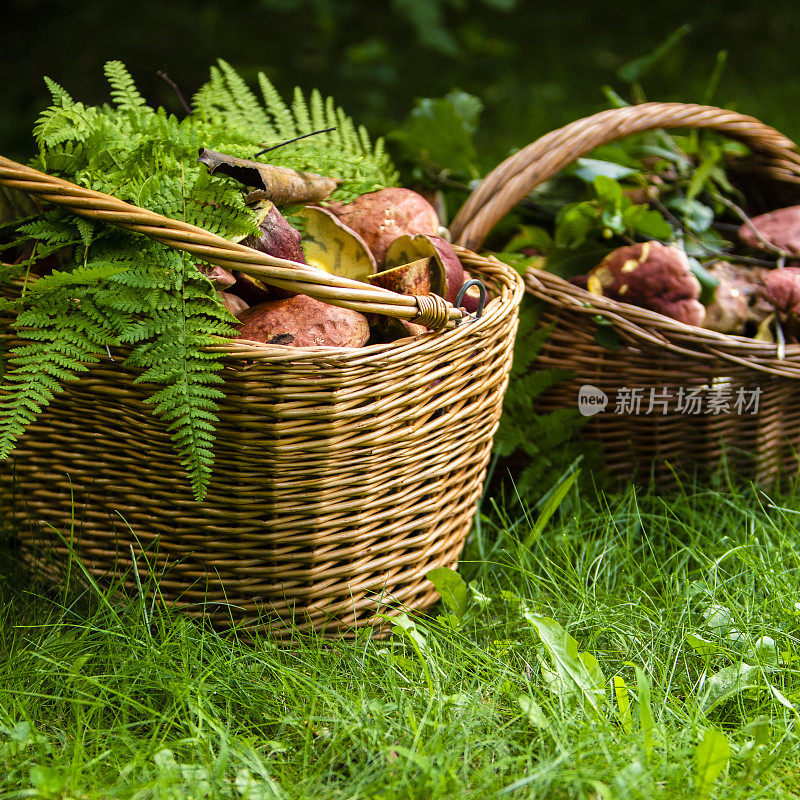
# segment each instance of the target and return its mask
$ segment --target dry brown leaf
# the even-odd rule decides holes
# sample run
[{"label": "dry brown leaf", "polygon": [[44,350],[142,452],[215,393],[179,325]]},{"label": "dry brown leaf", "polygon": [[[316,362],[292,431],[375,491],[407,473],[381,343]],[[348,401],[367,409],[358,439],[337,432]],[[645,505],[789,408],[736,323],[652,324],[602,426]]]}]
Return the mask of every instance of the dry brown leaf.
[{"label": "dry brown leaf", "polygon": [[200,148],[197,160],[208,168],[210,175],[219,172],[237,180],[247,187],[254,189],[247,198],[248,203],[264,200],[271,200],[277,206],[293,203],[319,202],[324,199],[336,189],[341,181],[309,172],[303,172],[231,156],[205,148]]}]

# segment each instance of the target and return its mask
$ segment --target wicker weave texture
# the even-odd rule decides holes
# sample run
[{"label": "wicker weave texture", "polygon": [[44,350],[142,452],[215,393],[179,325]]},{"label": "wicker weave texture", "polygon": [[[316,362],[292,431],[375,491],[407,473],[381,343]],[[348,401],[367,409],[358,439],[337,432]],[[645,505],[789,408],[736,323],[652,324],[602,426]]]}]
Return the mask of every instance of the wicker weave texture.
[{"label": "wicker weave texture", "polygon": [[[601,443],[610,472],[624,479],[637,472],[652,473],[658,482],[674,481],[675,468],[705,474],[717,469],[724,455],[740,473],[765,483],[780,473],[797,473],[800,444],[800,345],[777,345],[685,325],[651,311],[598,296],[546,272],[530,268],[525,277],[527,291],[543,303],[542,323],[554,326],[537,362],[539,367],[564,369],[573,376],[542,394],[538,409],[577,408],[580,386],[594,386],[612,397],[622,389],[641,389],[644,396],[676,397],[681,390],[698,392],[703,401],[722,389],[734,399],[740,391],[750,398],[758,390],[758,413],[743,413],[732,404],[722,413],[688,414],[669,403],[667,413],[616,413],[612,406],[588,420],[586,434]],[[776,186],[797,188],[800,178],[800,154],[792,141],[752,117],[713,107],[670,103],[649,103],[600,113],[551,132],[509,158],[488,175],[458,213],[451,229],[462,245],[477,249],[495,224],[532,189],[596,147],[631,134],[658,128],[709,128],[745,142],[754,151],[748,169]],[[616,351],[598,343],[599,318],[612,325],[620,346]]]},{"label": "wicker weave texture", "polygon": [[[438,598],[424,574],[434,566],[453,566],[464,543],[481,489],[508,377],[523,281],[500,263],[460,250],[465,266],[488,284],[494,296],[481,318],[453,329],[359,349],[301,348],[235,343],[225,348],[226,399],[221,403],[214,474],[205,502],[194,502],[166,431],[144,401],[154,387],[134,383],[117,354],[59,394],[17,446],[11,465],[0,472],[0,506],[18,531],[30,558],[48,548],[55,556],[49,569],[58,570],[67,562],[67,547],[57,534],[74,541],[76,553],[95,577],[122,580],[129,591],[136,592],[136,579],[156,575],[163,598],[223,627],[232,623],[289,637],[292,625],[348,636],[354,626],[376,622],[376,614],[428,606]],[[7,349],[15,340],[7,329],[3,344]]]}]

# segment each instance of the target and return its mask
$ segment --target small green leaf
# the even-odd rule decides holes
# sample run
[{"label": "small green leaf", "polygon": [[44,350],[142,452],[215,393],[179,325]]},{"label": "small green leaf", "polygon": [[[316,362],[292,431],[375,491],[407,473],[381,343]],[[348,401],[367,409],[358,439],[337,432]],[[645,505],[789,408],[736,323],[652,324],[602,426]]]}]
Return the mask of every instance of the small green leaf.
[{"label": "small green leaf", "polygon": [[37,791],[39,796],[51,796],[60,795],[66,787],[65,777],[59,772],[51,768],[40,765],[36,765],[31,768],[29,775],[30,782]]},{"label": "small green leaf", "polygon": [[743,663],[723,668],[709,678],[706,683],[706,690],[701,704],[706,712],[730,698],[746,690],[764,687],[761,668]]},{"label": "small green leaf", "polygon": [[647,238],[663,241],[668,241],[672,239],[674,235],[672,228],[664,218],[658,211],[649,209],[636,216],[633,222],[633,232]]},{"label": "small green leaf", "polygon": [[618,182],[609,176],[602,174],[598,174],[593,181],[593,186],[597,196],[614,210],[619,210],[623,203],[623,196],[622,188]]},{"label": "small green leaf", "polygon": [[689,257],[690,268],[692,272],[698,280],[701,287],[700,302],[704,305],[709,305],[714,299],[717,287],[719,284],[719,279],[709,273],[701,263],[695,257]]},{"label": "small green leaf", "polygon": [[783,695],[777,687],[771,685],[769,686],[770,692],[777,701],[783,706],[797,715],[797,710],[793,704]]},{"label": "small green leaf", "polygon": [[632,721],[630,709],[630,704],[627,685],[623,677],[617,674],[613,679],[613,685],[618,707],[618,712],[621,726],[626,733],[631,733],[632,729]]},{"label": "small green leaf", "polygon": [[541,707],[535,699],[528,694],[518,696],[518,703],[521,709],[527,716],[531,724],[540,729],[550,731],[551,727],[549,722]]},{"label": "small green leaf", "polygon": [[478,178],[479,172],[476,165],[478,154],[474,139],[477,122],[483,106],[478,98],[460,90],[454,90],[440,98],[425,98],[418,100],[404,127],[392,134],[412,158],[434,165],[438,168]]},{"label": "small green leaf", "polygon": [[709,728],[695,749],[694,762],[695,796],[701,800],[707,800],[710,796],[714,784],[727,766],[730,758],[730,747],[727,737],[721,732]]},{"label": "small green leaf", "polygon": [[701,202],[695,199],[679,197],[674,197],[665,202],[666,206],[680,216],[686,226],[692,231],[696,233],[701,233],[709,229],[714,220],[714,213],[713,209]]},{"label": "small green leaf", "polygon": [[705,656],[712,655],[719,652],[719,647],[714,643],[704,639],[696,634],[688,633],[685,638],[685,641],[700,655]]},{"label": "small green leaf", "polygon": [[469,606],[469,595],[467,585],[459,574],[453,570],[444,567],[440,567],[429,571],[426,575],[427,579],[432,582],[447,608],[455,614],[459,621],[463,620]]},{"label": "small green leaf", "polygon": [[554,241],[557,248],[575,249],[584,243],[591,232],[599,227],[599,210],[594,202],[587,201],[569,205],[557,214]]},{"label": "small green leaf", "polygon": [[616,329],[608,325],[598,326],[593,335],[594,341],[603,348],[613,351],[617,351],[621,349],[621,343]]},{"label": "small green leaf", "polygon": [[606,700],[605,679],[597,659],[589,653],[579,653],[577,641],[555,620],[526,611],[522,615],[535,629],[552,663],[552,670],[542,663],[543,673],[551,691],[568,700],[581,699],[598,718],[603,716],[602,707]]},{"label": "small green leaf", "polygon": [[634,168],[609,161],[592,158],[579,158],[569,172],[587,183],[593,183],[598,176],[603,176],[613,180],[618,181],[638,173]]},{"label": "small green leaf", "polygon": [[701,193],[706,187],[711,172],[720,160],[722,153],[719,147],[715,146],[710,148],[707,154],[695,170],[686,193],[687,200],[691,201]]},{"label": "small green leaf", "polygon": [[536,226],[522,226],[518,232],[510,239],[503,249],[504,253],[520,251],[524,249],[534,249],[541,253],[547,253],[553,246],[553,241],[551,236],[544,228]]}]

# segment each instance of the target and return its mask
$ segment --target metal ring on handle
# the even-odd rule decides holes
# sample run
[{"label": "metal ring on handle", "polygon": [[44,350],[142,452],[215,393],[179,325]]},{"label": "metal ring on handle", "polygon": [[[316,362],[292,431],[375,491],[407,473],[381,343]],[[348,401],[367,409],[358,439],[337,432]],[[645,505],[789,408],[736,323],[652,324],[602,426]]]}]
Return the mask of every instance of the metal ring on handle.
[{"label": "metal ring on handle", "polygon": [[457,295],[454,305],[459,308],[468,289],[476,285],[479,289],[479,297],[478,308],[475,314],[474,320],[480,319],[484,310],[486,301],[487,293],[486,287],[483,282],[477,279],[471,279],[463,284]]}]

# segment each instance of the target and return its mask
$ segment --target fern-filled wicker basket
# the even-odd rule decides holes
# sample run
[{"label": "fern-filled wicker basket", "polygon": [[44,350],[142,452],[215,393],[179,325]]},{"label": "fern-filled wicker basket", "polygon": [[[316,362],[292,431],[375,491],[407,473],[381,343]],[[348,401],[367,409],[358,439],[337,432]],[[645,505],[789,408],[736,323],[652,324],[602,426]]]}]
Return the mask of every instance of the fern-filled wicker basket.
[{"label": "fern-filled wicker basket", "polygon": [[[354,635],[354,627],[382,622],[382,615],[430,606],[438,597],[425,575],[431,568],[455,565],[476,509],[507,382],[523,285],[520,276],[499,262],[459,248],[464,266],[487,286],[490,298],[480,318],[471,317],[434,296],[406,297],[277,259],[196,228],[0,158],[0,182],[89,217],[105,219],[223,266],[245,271],[275,285],[347,307],[421,322],[431,329],[421,336],[358,348],[307,348],[237,342],[224,346],[224,399],[220,401],[212,476],[204,502],[195,501],[166,427],[145,403],[154,387],[134,382],[136,374],[122,365],[125,353],[115,352],[56,396],[26,432],[0,472],[0,511],[21,539],[24,554],[46,570],[62,573],[73,553],[96,579],[121,582],[132,594],[151,577],[156,579],[158,597],[220,627],[235,625],[254,631],[269,629],[282,637],[313,628],[337,635]],[[4,353],[19,342],[7,319],[1,332]]]},{"label": "fern-filled wicker basket", "polygon": [[[659,485],[674,481],[676,471],[708,475],[726,461],[737,473],[763,483],[798,471],[800,444],[800,344],[780,345],[683,324],[647,309],[599,296],[548,272],[532,267],[526,273],[526,291],[542,303],[541,324],[553,326],[536,362],[539,367],[563,369],[571,375],[542,394],[536,408],[543,413],[562,408],[578,409],[580,391],[609,400],[605,410],[590,416],[583,431],[600,444],[610,473],[622,479],[653,476]],[[598,113],[545,135],[496,167],[473,193],[452,224],[453,238],[464,246],[477,250],[496,223],[533,189],[594,148],[632,134],[660,128],[710,129],[745,143],[753,154],[738,167],[752,183],[769,187],[786,206],[800,199],[800,154],[794,142],[754,118],[716,107],[673,103],[649,103]],[[643,406],[619,403],[620,391],[636,390]],[[597,330],[611,326],[618,348],[608,348]],[[674,400],[690,395],[701,400],[702,414]],[[650,396],[666,401],[647,413]],[[711,397],[728,399],[725,405],[709,403]]]}]

